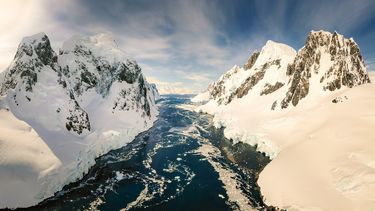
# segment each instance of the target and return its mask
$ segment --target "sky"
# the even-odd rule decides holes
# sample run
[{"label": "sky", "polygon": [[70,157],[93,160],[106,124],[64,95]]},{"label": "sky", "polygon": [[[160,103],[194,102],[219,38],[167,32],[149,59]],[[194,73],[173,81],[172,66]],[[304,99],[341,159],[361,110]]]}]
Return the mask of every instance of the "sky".
[{"label": "sky", "polygon": [[271,40],[289,45],[297,50],[303,46],[309,31],[318,30],[336,31],[346,37],[352,37],[359,45],[367,66],[368,70],[375,70],[375,0],[209,0],[53,0],[0,0],[0,71],[5,70],[13,58],[19,43],[23,37],[44,31],[49,36],[54,49],[58,50],[64,41],[76,34],[89,35],[100,33],[107,33],[113,36],[120,48],[139,63],[148,81],[156,83],[161,93],[196,93],[203,90],[221,75],[235,65],[243,65],[254,50],[260,50],[267,40]]}]

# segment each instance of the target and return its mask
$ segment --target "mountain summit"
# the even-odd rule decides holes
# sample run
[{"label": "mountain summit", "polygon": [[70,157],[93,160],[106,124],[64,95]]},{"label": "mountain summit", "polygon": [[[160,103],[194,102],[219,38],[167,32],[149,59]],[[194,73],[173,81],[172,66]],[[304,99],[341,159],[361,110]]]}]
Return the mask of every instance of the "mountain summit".
[{"label": "mountain summit", "polygon": [[300,50],[292,63],[288,65],[287,77],[289,77],[288,84],[288,91],[285,98],[282,101],[282,107],[286,108],[291,102],[295,107],[301,99],[307,96],[309,92],[334,91],[339,89],[344,86],[348,88],[370,82],[365,65],[364,61],[360,53],[360,50],[356,42],[352,39],[347,39],[342,35],[338,34],[337,32],[331,33],[323,31],[311,31],[308,36],[305,46]]},{"label": "mountain summit", "polygon": [[336,32],[332,33],[323,31],[311,31],[308,36],[304,47],[297,52],[292,48],[284,44],[268,41],[260,52],[256,51],[251,55],[247,62],[243,67],[235,66],[208,87],[208,94],[204,93],[192,100],[195,101],[202,96],[209,96],[207,100],[211,99],[220,105],[230,104],[233,100],[243,98],[253,98],[254,103],[260,100],[259,96],[266,96],[267,101],[271,101],[269,107],[273,110],[279,107],[285,109],[291,104],[295,107],[302,100],[306,98],[313,99],[320,96],[324,96],[334,91],[345,87],[349,88],[370,82],[365,65],[358,46],[353,39],[347,39]]}]

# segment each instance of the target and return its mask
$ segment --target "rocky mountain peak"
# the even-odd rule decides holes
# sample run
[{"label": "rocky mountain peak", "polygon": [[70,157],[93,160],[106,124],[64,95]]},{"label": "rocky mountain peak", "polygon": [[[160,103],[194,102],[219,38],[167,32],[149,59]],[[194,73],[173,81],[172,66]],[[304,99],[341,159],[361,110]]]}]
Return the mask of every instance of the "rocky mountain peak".
[{"label": "rocky mountain peak", "polygon": [[[275,91],[282,87],[285,83],[277,81],[280,76],[286,72],[286,64],[295,56],[296,52],[293,48],[287,45],[269,40],[262,48],[261,51],[254,51],[243,68],[235,65],[233,68],[221,76],[218,81],[211,84],[208,89],[209,96],[220,104],[227,104],[236,98],[241,98],[246,95],[256,86],[266,86],[267,90]],[[267,76],[273,78],[270,84],[259,83]],[[271,91],[267,91],[269,94]]]},{"label": "rocky mountain peak", "polygon": [[282,100],[282,108],[288,107],[290,103],[296,106],[300,100],[308,95],[312,87],[317,88],[313,90],[328,91],[334,91],[344,86],[350,88],[354,86],[370,82],[365,65],[358,46],[353,39],[348,39],[336,32],[332,33],[324,31],[311,31],[308,36],[304,47],[300,50],[292,63],[288,67],[287,75],[291,77],[288,83],[289,88],[285,98]]},{"label": "rocky mountain peak", "polygon": [[108,94],[109,89],[114,81],[125,81],[130,84],[132,84],[139,80],[141,73],[141,69],[135,61],[129,60],[124,52],[118,48],[117,44],[111,36],[106,34],[99,34],[97,35],[87,37],[83,36],[74,36],[65,42],[64,43],[60,53],[58,61],[62,68],[62,72],[71,82],[75,91],[75,94],[79,96],[89,89],[93,88],[104,97]]},{"label": "rocky mountain peak", "polygon": [[72,87],[74,96],[79,100],[86,99],[85,95],[89,90],[93,90],[103,98],[107,98],[111,93],[111,89],[122,84],[118,91],[116,90],[118,96],[113,105],[113,113],[116,110],[127,111],[136,108],[144,111],[145,115],[150,116],[150,108],[154,102],[151,90],[143,75],[140,67],[136,61],[128,59],[128,57],[122,50],[118,48],[116,41],[108,34],[100,34],[92,36],[75,36],[64,42],[58,57],[58,63],[61,67],[61,72]]},{"label": "rocky mountain peak", "polygon": [[304,46],[297,52],[292,48],[287,45],[271,41],[267,41],[260,51],[254,51],[251,55],[246,64],[241,68],[236,66],[220,77],[219,80],[211,84],[208,88],[209,98],[214,100],[219,104],[230,104],[232,100],[241,98],[245,96],[250,96],[256,99],[260,96],[273,95],[273,97],[267,97],[267,99],[273,99],[270,105],[270,109],[276,109],[277,107],[286,108],[290,105],[296,106],[301,100],[309,95],[311,99],[328,95],[330,92],[344,88],[349,88],[366,83],[370,82],[364,62],[357,44],[352,38],[348,39],[336,32],[316,31],[311,31],[308,35]]},{"label": "rocky mountain peak", "polygon": [[42,72],[45,65],[46,66],[55,69],[55,65],[57,60],[57,57],[51,46],[49,39],[45,33],[39,33],[34,35],[24,38],[19,45],[15,56],[13,61],[10,65],[5,72],[1,87],[0,94],[3,95],[6,91],[10,89],[14,89],[18,83],[21,83],[26,91],[32,91],[33,85],[37,82],[38,78],[38,73]]},{"label": "rocky mountain peak", "polygon": [[244,69],[251,69],[255,64],[259,65],[257,66],[262,65],[267,62],[280,59],[284,57],[295,56],[296,52],[293,48],[287,45],[270,40],[269,39],[263,47],[262,47],[261,51],[256,50],[252,53],[247,62],[244,66]]},{"label": "rocky mountain peak", "polygon": [[37,58],[41,61],[43,65],[50,65],[54,62],[56,62],[56,55],[51,46],[50,41],[48,37],[45,33],[40,33],[27,37],[25,37],[21,42],[18,48],[16,53],[15,58],[21,58],[24,56],[30,57]]}]

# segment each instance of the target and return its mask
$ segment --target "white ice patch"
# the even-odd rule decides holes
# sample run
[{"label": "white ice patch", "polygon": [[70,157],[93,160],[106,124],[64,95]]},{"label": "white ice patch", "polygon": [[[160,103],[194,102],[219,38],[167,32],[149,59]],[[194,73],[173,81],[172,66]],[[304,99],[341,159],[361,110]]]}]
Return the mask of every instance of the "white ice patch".
[{"label": "white ice patch", "polygon": [[120,172],[117,171],[116,174],[116,179],[119,181],[123,179],[124,179],[124,174]]},{"label": "white ice patch", "polygon": [[225,191],[228,196],[228,201],[237,204],[240,210],[257,210],[250,206],[250,202],[246,195],[237,187],[240,185],[238,180],[236,180],[237,174],[228,168],[225,168],[221,163],[217,162],[214,158],[220,156],[221,154],[219,149],[215,147],[205,139],[200,142],[201,146],[195,150],[195,153],[199,154],[204,156],[207,160],[219,174],[219,180],[223,183]]}]

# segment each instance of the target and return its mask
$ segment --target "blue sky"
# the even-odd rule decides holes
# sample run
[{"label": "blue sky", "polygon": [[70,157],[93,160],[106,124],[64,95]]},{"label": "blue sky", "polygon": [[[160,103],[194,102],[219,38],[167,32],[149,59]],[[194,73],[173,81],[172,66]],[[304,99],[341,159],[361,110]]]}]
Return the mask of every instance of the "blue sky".
[{"label": "blue sky", "polygon": [[75,34],[83,34],[90,35],[104,32],[112,34],[121,48],[140,63],[147,78],[152,82],[156,82],[163,93],[171,92],[184,93],[196,92],[206,88],[211,81],[215,80],[235,64],[241,65],[245,63],[251,52],[262,47],[268,39],[288,44],[298,50],[302,47],[309,31],[321,29],[331,31],[336,31],[348,37],[353,37],[359,45],[370,71],[375,69],[375,0],[333,0],[329,1],[281,0],[132,0],[79,0],[75,1],[63,0],[5,0],[2,4],[4,11],[11,11],[0,16],[2,20],[0,36],[0,68],[6,67],[13,56],[19,41],[22,37],[42,31],[46,32],[57,49],[64,40]]}]

